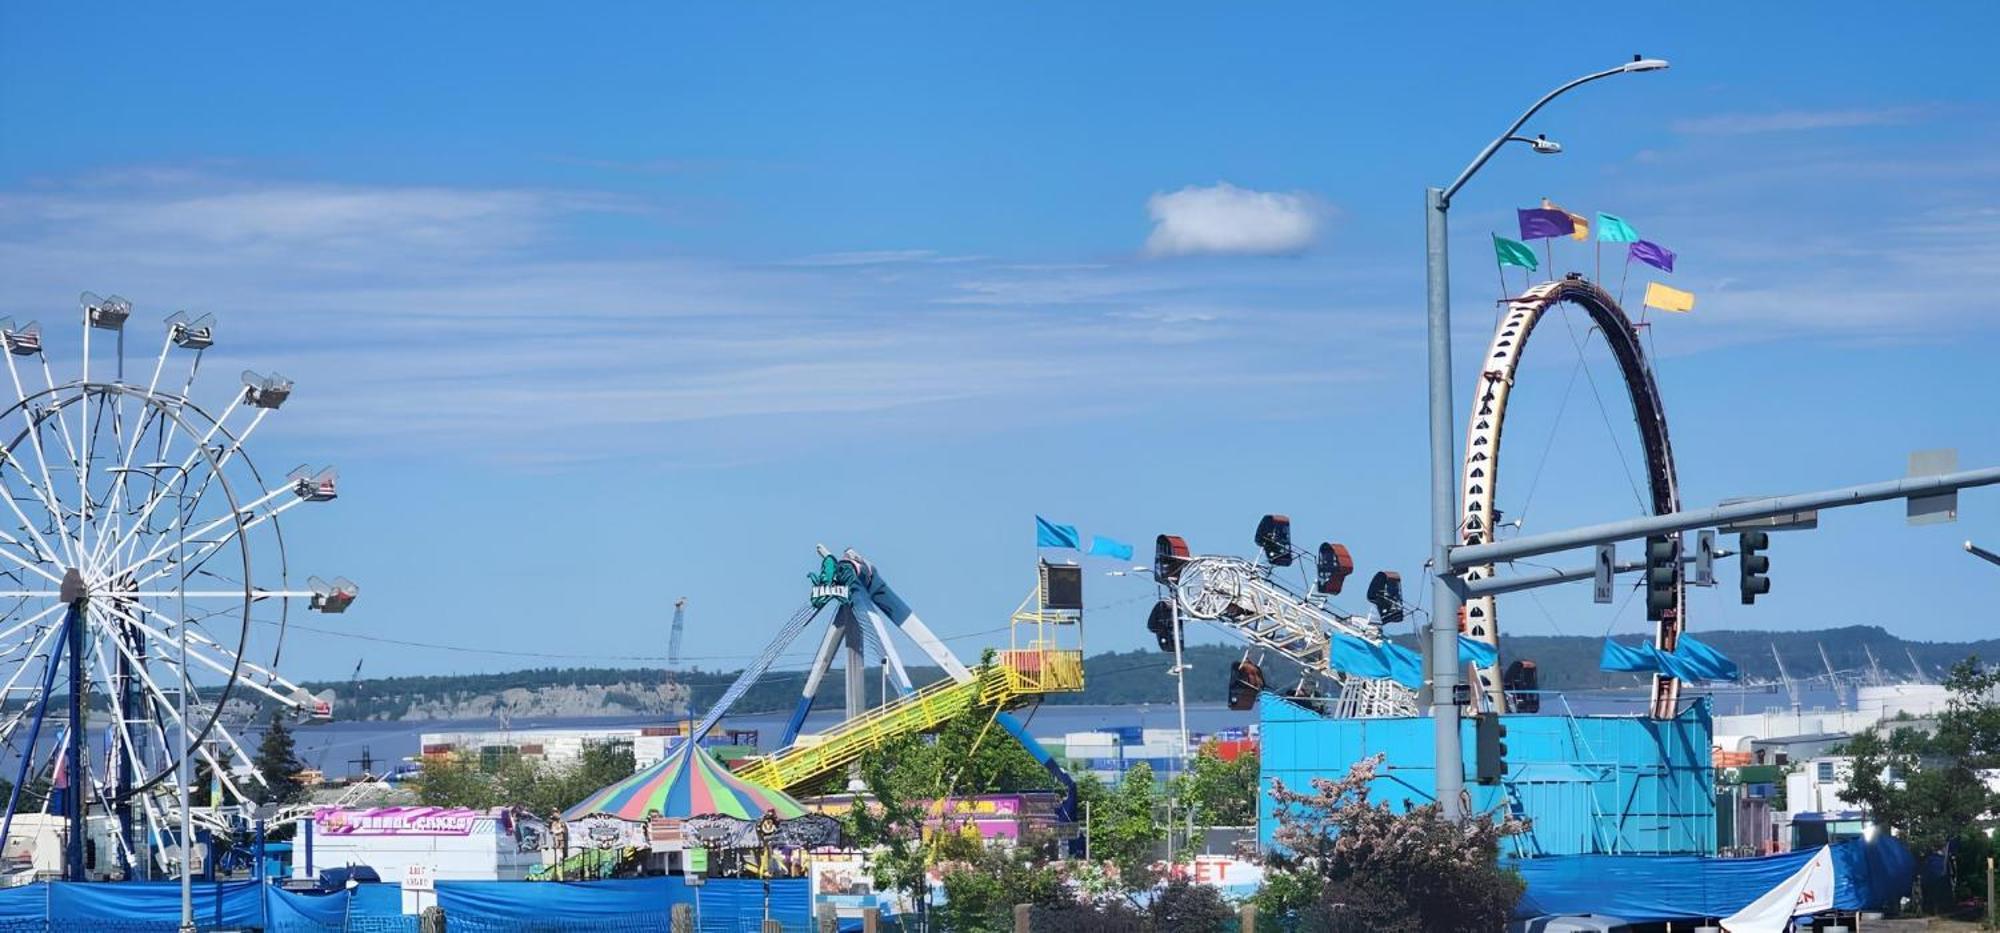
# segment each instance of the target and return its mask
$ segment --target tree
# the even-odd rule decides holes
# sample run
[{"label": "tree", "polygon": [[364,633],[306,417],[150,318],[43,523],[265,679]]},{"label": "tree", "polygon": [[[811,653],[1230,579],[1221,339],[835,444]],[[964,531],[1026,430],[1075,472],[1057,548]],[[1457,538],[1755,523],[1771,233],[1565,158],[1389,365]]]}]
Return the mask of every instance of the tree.
[{"label": "tree", "polygon": [[853,848],[869,853],[867,864],[875,890],[900,893],[908,899],[920,917],[927,913],[929,885],[927,872],[929,855],[923,837],[925,814],[922,803],[907,793],[908,774],[899,774],[899,755],[881,754],[864,758],[860,774],[872,801],[856,801],[846,815],[844,830]]},{"label": "tree", "polygon": [[1079,796],[1088,816],[1089,850],[1092,861],[1109,866],[1111,872],[1100,879],[1086,876],[1077,880],[1087,893],[1107,892],[1128,894],[1151,887],[1158,877],[1153,867],[1157,851],[1166,838],[1166,827],[1160,819],[1165,800],[1149,766],[1141,764],[1127,770],[1116,787],[1108,787],[1089,774],[1078,780]]},{"label": "tree", "polygon": [[1271,794],[1278,823],[1274,850],[1267,858],[1267,885],[1259,897],[1261,906],[1274,913],[1302,918],[1311,928],[1332,931],[1405,931],[1415,933],[1494,930],[1503,926],[1525,887],[1518,875],[1497,863],[1501,840],[1527,829],[1525,821],[1482,814],[1448,820],[1434,803],[1399,812],[1369,799],[1369,786],[1382,759],[1379,755],[1355,764],[1341,780],[1314,778],[1312,793],[1293,792],[1274,779]]},{"label": "tree", "polygon": [[303,789],[299,776],[305,765],[297,759],[294,740],[280,713],[273,710],[252,765],[263,779],[263,790],[255,795],[263,802],[283,804],[294,802],[302,796]]},{"label": "tree", "polygon": [[1192,809],[1192,823],[1203,828],[1254,825],[1257,817],[1259,758],[1255,751],[1246,751],[1229,762],[1220,757],[1218,744],[1211,740],[1201,746],[1187,771],[1174,779],[1172,793],[1181,806]]},{"label": "tree", "polygon": [[1022,844],[1009,847],[988,847],[975,834],[945,833],[938,841],[938,861],[946,902],[935,911],[938,928],[956,933],[1006,933],[1014,929],[1013,910],[1018,903],[1045,908],[1059,908],[1073,904],[1053,866],[1033,858],[1043,847],[1023,839]]},{"label": "tree", "polygon": [[1993,822],[1989,815],[2000,809],[2000,796],[1989,789],[1979,773],[2000,765],[2000,668],[1982,667],[1975,656],[1959,662],[1945,681],[1950,694],[1945,710],[1937,716],[1934,730],[1927,732],[1907,725],[1891,728],[1885,736],[1879,726],[1848,741],[1845,751],[1853,757],[1852,774],[1842,798],[1862,807],[1876,823],[1890,827],[1917,856],[1983,848],[1985,827]]}]

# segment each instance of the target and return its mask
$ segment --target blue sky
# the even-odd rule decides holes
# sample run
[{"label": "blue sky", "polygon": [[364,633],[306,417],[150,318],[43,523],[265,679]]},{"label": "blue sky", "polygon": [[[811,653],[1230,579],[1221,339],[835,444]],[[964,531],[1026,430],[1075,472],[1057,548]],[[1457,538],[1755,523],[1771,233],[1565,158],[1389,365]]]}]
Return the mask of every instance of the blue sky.
[{"label": "blue sky", "polygon": [[[1701,296],[1696,313],[1658,321],[1650,336],[1688,503],[1899,476],[1910,449],[1955,446],[1966,466],[2000,463],[1989,361],[2000,348],[2000,126],[1982,41],[2000,26],[1992,6],[1968,2],[1882,16],[1872,5],[1824,4],[1808,15],[1736,5],[1546,8],[1289,5],[725,7],[603,6],[586,15],[513,4],[174,9],[151,6],[0,9],[0,313],[68,322],[76,291],[121,292],[147,322],[180,307],[217,312],[223,329],[201,391],[222,398],[239,368],[280,369],[301,388],[252,453],[267,466],[337,462],[346,486],[334,506],[286,516],[297,568],[361,581],[362,602],[323,628],[514,654],[432,650],[301,631],[287,669],[302,676],[442,671],[662,655],[673,597],[690,597],[687,654],[721,667],[753,654],[800,601],[815,542],[863,550],[962,655],[975,656],[1029,585],[1036,511],[1142,544],[1168,530],[1209,551],[1246,553],[1259,514],[1289,512],[1302,539],[1345,541],[1362,567],[1418,575],[1426,544],[1420,192],[1451,177],[1488,137],[1549,85],[1639,53],[1673,59],[1671,72],[1607,80],[1569,96],[1530,125],[1566,145],[1559,158],[1504,151],[1454,205],[1461,403],[1498,294],[1485,238],[1543,195],[1577,211],[1611,210],[1682,255],[1674,284]],[[1910,529],[1893,504],[1841,513],[1774,543],[1774,593],[1747,609],[1728,586],[1693,597],[1692,629],[1878,624],[1919,639],[1988,635],[2000,573],[1957,550],[1966,536],[2000,542],[2000,499],[1971,492],[1958,525]],[[1634,433],[1602,344],[1573,344],[1552,321],[1523,366],[1501,501],[1530,531],[1633,514]],[[1502,631],[1596,635],[1645,629],[1638,609],[1592,606],[1585,588],[1503,601]],[[1091,648],[1140,647],[1148,587],[1108,576],[1092,582]],[[1557,265],[1592,272],[1591,253],[1562,243]]]}]

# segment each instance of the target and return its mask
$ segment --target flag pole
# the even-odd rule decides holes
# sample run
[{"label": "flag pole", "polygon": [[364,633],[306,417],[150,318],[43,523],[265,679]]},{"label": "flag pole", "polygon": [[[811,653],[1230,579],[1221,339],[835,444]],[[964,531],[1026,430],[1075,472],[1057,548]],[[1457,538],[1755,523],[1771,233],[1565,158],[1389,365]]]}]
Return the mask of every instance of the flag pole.
[{"label": "flag pole", "polygon": [[1501,260],[1500,252],[1497,247],[1497,243],[1498,239],[1497,234],[1490,232],[1490,236],[1494,238],[1496,245],[1495,253],[1496,261],[1496,272],[1498,273],[1500,288],[1500,293],[1499,297],[1503,302],[1507,297],[1507,287],[1505,283],[1504,270],[1504,264]]},{"label": "flag pole", "polygon": [[1629,278],[1629,271],[1631,260],[1630,250],[1628,246],[1628,252],[1621,277],[1621,282],[1619,294],[1619,304],[1622,309],[1625,298],[1626,285]]},{"label": "flag pole", "polygon": [[1544,237],[1545,263],[1547,266],[1547,273],[1549,281],[1553,281],[1553,273],[1552,250],[1551,244],[1552,237]]},{"label": "flag pole", "polygon": [[1595,243],[1595,267],[1593,276],[1593,280],[1598,282],[1601,286],[1602,281],[1601,272],[1601,260],[1602,240],[1598,239]]}]

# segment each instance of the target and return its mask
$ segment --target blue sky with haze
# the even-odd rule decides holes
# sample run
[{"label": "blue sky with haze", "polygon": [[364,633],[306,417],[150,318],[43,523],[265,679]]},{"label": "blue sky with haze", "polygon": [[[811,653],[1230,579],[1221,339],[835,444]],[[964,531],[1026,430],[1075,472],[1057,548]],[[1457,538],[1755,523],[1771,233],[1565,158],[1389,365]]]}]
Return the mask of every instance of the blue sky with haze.
[{"label": "blue sky with haze", "polygon": [[[724,6],[350,5],[323,7],[8,6],[0,12],[0,314],[69,322],[78,290],[123,293],[147,322],[180,307],[217,312],[223,327],[201,391],[223,397],[239,368],[280,369],[301,388],[252,453],[271,468],[335,461],[346,485],[337,504],[287,516],[296,567],[360,580],[363,602],[325,628],[521,654],[442,652],[299,632],[295,674],[433,672],[662,654],[673,597],[690,597],[688,653],[709,667],[740,664],[801,600],[814,542],[863,550],[962,655],[975,656],[1029,585],[1036,511],[1140,544],[1171,530],[1204,550],[1246,553],[1258,514],[1289,512],[1301,539],[1346,541],[1361,568],[1420,572],[1427,524],[1420,199],[1547,86],[1639,53],[1673,59],[1672,71],[1605,81],[1569,96],[1529,125],[1566,145],[1558,158],[1504,151],[1454,205],[1461,404],[1499,292],[1486,238],[1543,195],[1581,213],[1608,209],[1682,255],[1673,283],[1700,296],[1695,314],[1656,319],[1650,334],[1688,503],[1889,478],[1915,448],[1956,447],[1965,466],[2000,463],[1991,360],[2000,347],[2000,126],[1985,45],[2000,23],[1992,4],[1945,3],[1885,15],[1866,4],[1535,7],[1301,4]],[[1771,596],[1741,608],[1731,586],[1693,596],[1692,629],[1878,624],[1928,640],[1992,635],[2000,572],[1958,550],[1966,536],[2000,543],[2000,494],[1968,493],[1958,525],[1910,529],[1893,504],[1825,515],[1821,531],[1776,540]],[[1532,532],[1635,513],[1636,438],[1606,351],[1553,318],[1527,356],[1510,426],[1501,504]],[[1640,609],[1593,606],[1586,587],[1502,601],[1503,631],[1601,635],[1645,630]],[[1107,576],[1092,583],[1091,648],[1141,647],[1149,586]],[[1557,265],[1594,271],[1590,249],[1562,242]],[[55,360],[75,357],[67,326],[49,339]]]}]

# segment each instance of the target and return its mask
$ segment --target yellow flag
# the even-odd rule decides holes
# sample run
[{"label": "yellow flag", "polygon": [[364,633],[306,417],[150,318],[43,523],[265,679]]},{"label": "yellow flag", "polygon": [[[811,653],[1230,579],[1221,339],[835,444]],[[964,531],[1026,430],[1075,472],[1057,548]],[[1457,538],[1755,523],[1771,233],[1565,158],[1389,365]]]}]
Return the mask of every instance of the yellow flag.
[{"label": "yellow flag", "polygon": [[1573,225],[1572,239],[1579,241],[1588,240],[1590,233],[1589,219],[1584,216],[1569,212],[1544,197],[1541,205],[1545,209],[1562,211],[1569,216]]},{"label": "yellow flag", "polygon": [[1643,301],[1644,305],[1670,312],[1691,312],[1695,303],[1695,296],[1691,293],[1653,282],[1648,284]]}]

